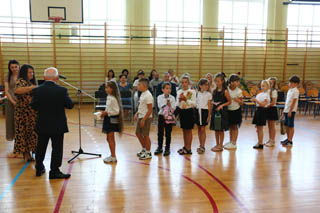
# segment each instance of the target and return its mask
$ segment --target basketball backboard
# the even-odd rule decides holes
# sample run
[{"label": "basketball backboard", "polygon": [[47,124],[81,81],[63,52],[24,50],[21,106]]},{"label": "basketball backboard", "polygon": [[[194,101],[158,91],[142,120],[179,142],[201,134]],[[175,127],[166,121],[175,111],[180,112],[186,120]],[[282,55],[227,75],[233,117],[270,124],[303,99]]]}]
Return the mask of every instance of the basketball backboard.
[{"label": "basketball backboard", "polygon": [[51,22],[53,21],[49,18],[56,17],[62,17],[60,22],[63,23],[83,23],[83,0],[30,0],[30,18],[31,22]]}]

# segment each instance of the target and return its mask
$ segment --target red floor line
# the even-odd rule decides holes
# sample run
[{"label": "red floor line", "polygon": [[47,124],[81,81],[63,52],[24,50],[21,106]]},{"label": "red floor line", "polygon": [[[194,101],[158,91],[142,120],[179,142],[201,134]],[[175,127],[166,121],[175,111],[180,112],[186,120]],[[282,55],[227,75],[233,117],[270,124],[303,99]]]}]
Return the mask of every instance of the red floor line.
[{"label": "red floor line", "polygon": [[[249,212],[248,210],[245,206],[240,200],[231,190],[231,189],[227,188],[229,187],[227,186],[218,178],[214,175],[208,170],[206,168],[199,164],[197,164],[197,166],[211,177],[227,191],[230,195],[241,207],[245,212]],[[185,159],[192,163],[193,163],[189,157],[185,156]]]},{"label": "red floor line", "polygon": [[[219,179],[215,176],[209,171],[205,168],[199,164],[198,163],[198,167],[206,173],[222,186],[230,195],[239,205],[245,212],[249,212],[245,206],[235,194]],[[129,136],[135,137],[137,136],[129,133],[122,133]],[[192,162],[190,158],[189,157],[185,157],[185,159],[191,162]],[[161,166],[157,166],[160,168],[161,168]],[[188,177],[183,177],[186,178]],[[205,188],[204,190],[206,191]],[[162,169],[164,169],[163,167]],[[195,182],[194,184],[196,184]]]},{"label": "red floor line", "polygon": [[[65,178],[64,183],[61,189],[58,200],[57,201],[54,211],[54,213],[58,213],[60,209],[63,199],[65,191],[66,191],[67,185],[70,179],[66,179]],[[73,165],[73,163],[72,161],[69,165],[68,172],[68,174],[71,174],[72,169]]]},{"label": "red floor line", "polygon": [[[213,210],[213,213],[219,213],[218,208],[215,202],[215,201],[209,192],[201,185],[196,181],[189,177],[181,174],[182,177],[195,185],[204,193],[209,200]],[[143,165],[152,166],[149,163],[133,161],[128,161],[130,162]],[[165,170],[171,172],[171,170],[167,168],[165,168],[161,166],[156,166],[160,169]]]},{"label": "red floor line", "polygon": [[123,132],[122,134],[134,137],[136,137],[136,135],[128,133]]}]

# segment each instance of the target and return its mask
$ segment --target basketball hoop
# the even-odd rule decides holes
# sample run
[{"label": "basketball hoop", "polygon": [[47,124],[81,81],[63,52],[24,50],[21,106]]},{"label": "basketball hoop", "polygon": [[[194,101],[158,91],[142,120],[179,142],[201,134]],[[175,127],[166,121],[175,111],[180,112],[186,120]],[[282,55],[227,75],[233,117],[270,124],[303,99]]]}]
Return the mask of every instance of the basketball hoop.
[{"label": "basketball hoop", "polygon": [[50,15],[49,20],[51,20],[55,23],[60,23],[61,21],[62,19],[63,21],[63,17],[55,16],[51,16]]}]

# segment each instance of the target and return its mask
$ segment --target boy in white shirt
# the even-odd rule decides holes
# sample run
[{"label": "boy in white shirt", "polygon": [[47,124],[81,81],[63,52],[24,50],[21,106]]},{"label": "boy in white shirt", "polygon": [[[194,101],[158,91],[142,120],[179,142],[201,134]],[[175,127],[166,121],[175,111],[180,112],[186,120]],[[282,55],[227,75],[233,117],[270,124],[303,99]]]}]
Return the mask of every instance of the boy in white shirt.
[{"label": "boy in white shirt", "polygon": [[[171,137],[172,127],[175,122],[173,114],[176,107],[175,98],[170,94],[171,92],[171,83],[169,82],[164,82],[162,85],[162,90],[163,94],[162,94],[157,97],[157,101],[159,109],[158,126],[158,147],[154,153],[156,155],[162,154],[163,152],[163,139],[164,133],[165,131],[166,143],[164,155],[165,156],[166,156],[170,155],[170,151]],[[168,115],[170,111],[171,115],[173,116],[167,116],[166,117],[166,110]]]},{"label": "boy in white shirt", "polygon": [[300,80],[298,76],[292,76],[289,81],[289,88],[290,88],[287,94],[287,96],[285,106],[283,113],[284,113],[286,130],[287,134],[287,139],[283,141],[281,141],[281,144],[286,147],[291,147],[293,144],[292,140],[294,135],[294,122],[295,116],[298,106],[299,92],[298,88],[297,88],[300,82]]},{"label": "boy in white shirt", "polygon": [[142,147],[142,151],[138,153],[137,154],[140,160],[143,160],[152,158],[152,155],[150,151],[151,147],[151,143],[149,135],[151,123],[152,123],[153,101],[153,97],[149,91],[148,88],[149,83],[148,79],[144,78],[143,78],[139,80],[138,87],[138,91],[142,92],[140,97],[139,100],[139,104],[137,113],[135,115],[134,120],[138,120],[136,128],[136,136],[137,136]]}]

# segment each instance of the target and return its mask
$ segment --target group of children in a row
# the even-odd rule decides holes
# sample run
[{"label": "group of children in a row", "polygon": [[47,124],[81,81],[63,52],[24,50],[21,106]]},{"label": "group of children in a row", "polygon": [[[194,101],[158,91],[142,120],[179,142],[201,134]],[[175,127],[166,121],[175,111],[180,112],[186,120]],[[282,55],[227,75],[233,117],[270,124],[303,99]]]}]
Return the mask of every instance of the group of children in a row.
[{"label": "group of children in a row", "polygon": [[[242,90],[239,88],[240,84],[240,80],[239,75],[232,74],[226,82],[224,73],[220,73],[215,76],[216,89],[210,94],[208,79],[201,79],[198,84],[198,91],[189,88],[190,80],[188,76],[182,76],[181,81],[182,89],[178,90],[176,100],[171,94],[171,85],[168,81],[162,84],[162,94],[157,97],[157,104],[159,109],[158,120],[158,146],[154,153],[156,155],[162,154],[166,156],[170,155],[171,134],[173,126],[175,122],[175,117],[179,117],[180,121],[180,126],[183,131],[184,146],[178,150],[179,155],[192,154],[191,148],[192,140],[192,130],[195,124],[198,126],[198,134],[200,145],[197,151],[200,155],[205,152],[206,132],[206,127],[210,122],[210,129],[215,131],[216,145],[211,150],[215,152],[223,151],[223,149],[237,149],[236,143],[238,136],[239,128],[242,122],[242,113],[241,106],[243,102]],[[275,121],[279,119],[276,104],[277,100],[276,79],[271,77],[270,79],[262,81],[261,86],[262,90],[256,97],[251,99],[256,104],[257,108],[252,123],[257,126],[258,143],[252,148],[259,149],[263,149],[264,145],[270,147],[275,145]],[[154,98],[148,89],[148,79],[143,78],[139,80],[138,89],[141,93],[138,109],[134,119],[137,120],[136,135],[142,147],[141,151],[136,154],[140,160],[143,160],[152,158],[151,149],[151,142],[149,134],[152,121],[153,103]],[[115,151],[115,142],[114,133],[117,132],[121,133],[123,129],[122,109],[119,92],[116,83],[112,81],[108,81],[106,87],[107,97],[106,110],[101,114],[104,118],[103,125],[103,132],[107,134],[107,139],[111,152],[111,156],[104,159],[104,163],[112,163],[117,161]],[[299,94],[297,87],[300,81],[296,75],[290,78],[290,89],[288,92],[284,110],[285,122],[288,138],[280,143],[285,146],[292,146],[292,140],[294,129],[294,119],[297,109]],[[263,127],[268,122],[270,140],[263,145]],[[227,144],[223,145],[224,137],[224,131],[230,130],[230,140]],[[163,143],[164,135],[166,139],[165,148],[163,153]]]}]

